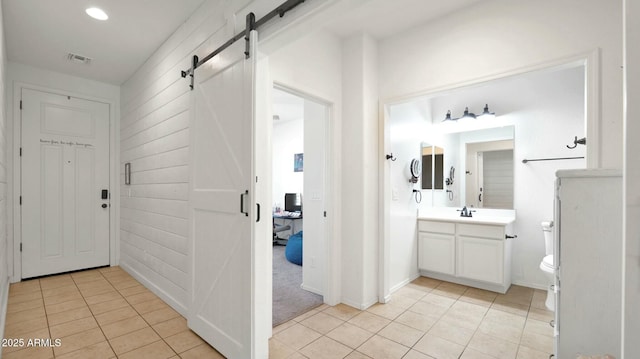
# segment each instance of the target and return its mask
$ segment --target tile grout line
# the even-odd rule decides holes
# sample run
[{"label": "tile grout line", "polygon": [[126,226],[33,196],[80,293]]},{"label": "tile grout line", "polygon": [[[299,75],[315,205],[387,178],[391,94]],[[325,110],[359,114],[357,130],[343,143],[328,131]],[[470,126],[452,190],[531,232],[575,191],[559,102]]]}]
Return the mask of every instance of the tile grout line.
[{"label": "tile grout line", "polygon": [[[483,302],[489,305],[478,304],[472,301],[467,301],[462,299],[467,292],[472,288],[468,287],[459,295],[455,298],[444,295],[433,293],[435,288],[430,288],[431,290],[427,292],[419,298],[404,297],[413,301],[413,304],[420,302],[425,297],[430,294],[438,295],[442,297],[454,299],[455,300],[442,315],[440,315],[433,325],[412,345],[404,356],[408,355],[411,350],[415,350],[415,346],[424,336],[430,332],[433,328],[452,308],[454,304],[460,302],[485,308],[485,312],[482,317],[478,325],[474,330],[470,339],[478,333],[480,327],[486,318],[491,309],[511,315],[516,315],[524,319],[524,323],[520,333],[518,343],[514,343],[513,341],[505,340],[507,342],[516,345],[516,356],[523,345],[521,344],[522,336],[528,320],[531,308],[533,308],[533,297],[535,292],[532,292],[531,296],[527,299],[528,303],[527,308],[527,314],[523,316],[496,308],[494,306],[498,297],[496,294],[490,301],[486,300]],[[374,335],[378,335],[400,345],[407,346],[385,336],[378,334],[382,331],[403,314],[407,312],[416,313],[409,310],[413,305],[403,308],[402,312],[395,316],[394,319],[389,319],[388,317],[382,316],[368,310],[364,310],[360,312],[367,312],[372,315],[375,315],[390,321],[386,325],[376,332],[368,332]],[[314,330],[301,322],[305,319],[298,321],[294,319],[291,320],[307,328],[312,330]],[[297,351],[296,351],[299,355],[301,350],[320,339],[318,338]],[[460,355],[463,355],[465,351],[469,348],[469,342],[464,345],[464,348]],[[331,317],[339,319],[343,322],[339,325],[342,325],[349,322],[337,317],[333,316]],[[505,300],[506,303],[517,304],[519,303],[515,301]],[[451,340],[435,335],[437,337],[451,342]],[[314,314],[312,316],[327,310],[328,308],[325,309]],[[326,334],[318,333],[322,336],[324,336],[330,339]],[[358,350],[357,349],[348,348],[352,349],[350,353]],[[410,328],[420,330],[419,329],[408,326]],[[487,334],[488,336],[493,337],[493,335]],[[480,300],[482,298],[476,298]],[[324,313],[330,315],[330,313]],[[492,356],[490,354],[485,355]]]},{"label": "tile grout line", "polygon": [[[126,296],[122,295],[121,291],[117,289],[116,290],[123,298],[129,305],[153,331],[157,334],[160,339],[159,341],[161,341],[165,343],[173,352],[176,356],[180,357],[180,354],[175,351],[171,345],[170,346],[158,331],[144,318],[143,314],[138,311],[133,305],[134,304],[130,303]],[[163,323],[173,319],[175,318],[172,318],[165,321],[162,321],[155,324]],[[153,294],[153,292],[152,292],[145,287],[146,290]],[[146,345],[149,345],[158,342],[156,341]],[[107,282],[108,280],[111,285],[111,282],[107,277]],[[130,351],[128,352],[130,352],[139,348],[137,348]],[[188,349],[189,350],[193,348]],[[127,288],[122,288],[125,289]]]},{"label": "tile grout line", "polygon": [[[110,341],[109,341],[104,332],[101,326],[97,321],[94,313],[86,300],[86,299],[84,295],[78,286],[78,284],[74,278],[70,275],[71,279],[73,282],[81,297],[88,309],[98,328],[101,332],[106,342],[107,343],[114,354],[115,356],[115,351],[111,345]],[[71,352],[64,354],[69,354],[83,349],[89,346],[84,346],[86,347],[78,348],[78,349]],[[100,271],[96,269],[101,276],[104,277]],[[55,351],[54,353],[54,359],[56,358]]]}]

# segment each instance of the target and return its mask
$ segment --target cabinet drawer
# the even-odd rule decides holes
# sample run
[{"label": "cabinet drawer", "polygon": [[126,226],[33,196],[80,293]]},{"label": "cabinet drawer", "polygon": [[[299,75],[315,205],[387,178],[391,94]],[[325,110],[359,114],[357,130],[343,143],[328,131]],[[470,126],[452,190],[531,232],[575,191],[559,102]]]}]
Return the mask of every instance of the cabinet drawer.
[{"label": "cabinet drawer", "polygon": [[458,224],[458,235],[487,238],[498,239],[505,239],[504,227],[502,226],[483,225],[475,224]]},{"label": "cabinet drawer", "polygon": [[455,223],[448,222],[428,221],[422,220],[418,220],[418,230],[425,232],[432,232],[450,234],[455,234]]}]

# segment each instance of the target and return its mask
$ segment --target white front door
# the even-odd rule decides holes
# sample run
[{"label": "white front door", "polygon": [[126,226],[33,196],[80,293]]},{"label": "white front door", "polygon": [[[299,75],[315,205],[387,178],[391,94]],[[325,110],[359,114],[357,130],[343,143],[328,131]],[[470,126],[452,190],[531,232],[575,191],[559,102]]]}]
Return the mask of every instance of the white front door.
[{"label": "white front door", "polygon": [[190,209],[191,275],[191,301],[188,314],[188,326],[195,332],[228,358],[250,358],[266,356],[266,353],[256,353],[256,346],[266,348],[266,339],[255,334],[260,323],[255,323],[256,307],[265,298],[256,298],[256,257],[261,254],[256,252],[254,225],[256,219],[254,152],[256,49],[256,31],[251,33],[251,58],[244,59],[244,41],[238,41],[216,57],[212,63],[201,67],[195,73],[196,84],[193,92],[194,106],[190,128],[191,138],[191,184],[189,202]]},{"label": "white front door", "polygon": [[22,278],[26,278],[87,268],[108,265],[110,257],[109,248],[109,198],[103,199],[103,190],[109,192],[109,104],[28,89],[22,89],[21,144],[21,188]]}]

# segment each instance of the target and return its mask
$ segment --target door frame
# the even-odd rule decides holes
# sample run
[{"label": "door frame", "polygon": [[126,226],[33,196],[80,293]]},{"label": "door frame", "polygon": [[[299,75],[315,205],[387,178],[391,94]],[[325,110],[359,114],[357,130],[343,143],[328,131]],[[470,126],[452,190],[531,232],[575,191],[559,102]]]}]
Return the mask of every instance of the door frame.
[{"label": "door frame", "polygon": [[[324,197],[325,207],[327,214],[325,221],[325,234],[324,238],[325,250],[325,255],[323,279],[323,302],[329,305],[337,305],[340,301],[339,294],[339,275],[338,271],[339,265],[339,251],[340,243],[335,238],[339,238],[335,224],[337,211],[336,204],[340,202],[336,195],[336,188],[333,177],[334,173],[333,160],[335,154],[334,147],[335,139],[333,134],[334,122],[335,104],[330,101],[303,90],[299,90],[295,86],[291,86],[274,80],[271,88],[280,90],[307,100],[315,102],[324,106],[327,110],[324,124],[326,136],[324,146],[325,164],[324,173],[325,177],[324,192]],[[271,126],[273,126],[273,121],[271,117]],[[270,100],[270,105],[274,102]]]},{"label": "door frame", "polygon": [[119,261],[119,217],[120,197],[119,174],[119,153],[118,149],[119,135],[119,122],[116,115],[119,110],[116,106],[116,101],[65,90],[15,81],[13,87],[12,102],[13,114],[11,136],[7,136],[12,142],[8,148],[7,159],[9,163],[7,169],[13,172],[8,177],[9,185],[7,191],[7,202],[11,209],[7,211],[9,226],[8,236],[11,237],[11,229],[13,233],[13,241],[9,240],[7,251],[13,255],[8,258],[10,270],[13,269],[9,279],[11,283],[20,282],[22,278],[22,261],[20,249],[22,238],[21,226],[22,220],[19,198],[21,194],[21,165],[20,152],[22,132],[20,123],[22,113],[20,107],[20,102],[22,98],[22,90],[26,89],[73,97],[107,104],[109,108],[109,186],[110,193],[109,224],[109,262],[111,266],[117,265]]},{"label": "door frame", "polygon": [[[463,81],[425,89],[417,92],[381,99],[379,103],[379,132],[378,136],[379,144],[379,175],[381,179],[378,189],[379,198],[381,203],[379,210],[378,266],[378,299],[380,303],[387,303],[391,298],[392,292],[400,288],[399,284],[392,288],[390,281],[390,267],[391,217],[390,208],[391,200],[390,163],[385,159],[385,155],[391,152],[390,135],[390,107],[425,96],[434,95],[455,89],[526,74],[531,72],[544,71],[567,68],[574,66],[584,66],[585,78],[585,127],[586,135],[590,142],[586,152],[587,168],[599,168],[601,164],[601,90],[600,49],[596,48],[583,52],[513,69],[506,71]],[[414,279],[407,277],[406,282]]]}]

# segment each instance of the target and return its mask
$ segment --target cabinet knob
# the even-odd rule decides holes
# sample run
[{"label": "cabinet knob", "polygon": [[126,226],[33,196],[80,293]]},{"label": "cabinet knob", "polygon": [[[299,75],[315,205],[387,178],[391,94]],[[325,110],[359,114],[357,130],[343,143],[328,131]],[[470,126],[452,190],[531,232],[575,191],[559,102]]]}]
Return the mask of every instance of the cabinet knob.
[{"label": "cabinet knob", "polygon": [[553,320],[552,319],[549,323],[550,326],[554,328],[555,326],[555,321]]}]

